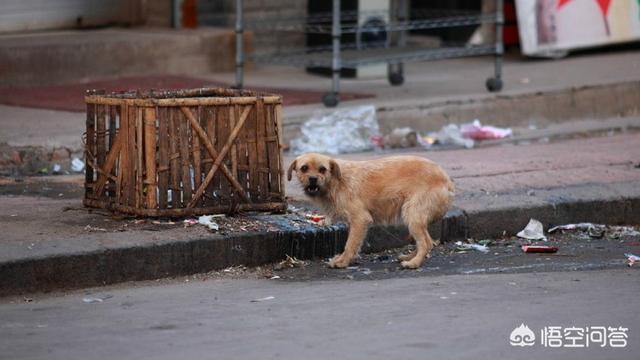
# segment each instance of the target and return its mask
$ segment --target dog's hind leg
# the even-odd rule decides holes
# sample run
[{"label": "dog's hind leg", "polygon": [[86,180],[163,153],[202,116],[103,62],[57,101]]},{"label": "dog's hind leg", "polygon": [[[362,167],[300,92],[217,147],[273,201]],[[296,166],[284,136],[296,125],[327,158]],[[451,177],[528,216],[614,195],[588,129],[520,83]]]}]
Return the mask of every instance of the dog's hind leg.
[{"label": "dog's hind leg", "polygon": [[409,230],[409,232],[415,241],[416,245],[415,251],[401,259],[401,266],[405,268],[417,268],[421,266],[433,247],[434,243],[429,233],[427,228],[432,218],[435,209],[437,209],[438,194],[430,192],[416,193],[404,203],[402,209],[402,217]]},{"label": "dog's hind leg", "polygon": [[411,258],[401,262],[401,267],[414,269],[420,267],[423,263],[426,257],[430,252],[434,245],[432,240],[427,230],[427,222],[423,221],[417,221],[408,224],[410,232],[416,242],[416,250],[408,255],[415,255]]},{"label": "dog's hind leg", "polygon": [[365,238],[367,233],[368,227],[372,222],[371,214],[367,213],[361,213],[360,215],[349,220],[349,232],[346,244],[343,253],[336,256],[329,261],[329,267],[334,268],[344,268],[348,266],[352,260],[358,253]]},{"label": "dog's hind leg", "polygon": [[[410,253],[406,254],[402,254],[398,256],[398,259],[401,261],[406,261],[410,260],[414,258],[417,252],[417,250],[413,249],[415,250],[410,251]],[[416,242],[410,234],[407,237],[407,241],[408,241],[411,243]]]}]

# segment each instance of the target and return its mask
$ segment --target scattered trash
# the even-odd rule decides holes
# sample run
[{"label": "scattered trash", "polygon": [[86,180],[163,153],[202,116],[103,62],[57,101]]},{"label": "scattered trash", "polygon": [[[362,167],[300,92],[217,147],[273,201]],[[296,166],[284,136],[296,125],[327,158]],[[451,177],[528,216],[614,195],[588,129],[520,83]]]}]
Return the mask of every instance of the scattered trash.
[{"label": "scattered trash", "polygon": [[89,232],[106,232],[107,230],[108,229],[97,227],[95,227],[90,225],[86,225],[83,229]]},{"label": "scattered trash", "polygon": [[364,275],[369,275],[373,272],[368,268],[361,268],[357,270],[360,272]]},{"label": "scattered trash", "polygon": [[214,217],[213,215],[203,215],[198,218],[198,223],[205,226],[210,230],[214,231],[218,231],[219,229],[219,225],[211,219],[215,218]]},{"label": "scattered trash", "polygon": [[553,227],[548,230],[549,233],[552,233],[558,230],[588,230],[597,226],[598,225],[596,225],[592,223],[577,223],[575,224],[569,224],[561,225]]},{"label": "scattered trash", "polygon": [[476,242],[481,245],[488,246],[492,243],[492,240],[488,239],[483,239],[485,240],[480,240]]},{"label": "scattered trash", "polygon": [[85,163],[81,160],[78,158],[74,158],[71,162],[71,170],[74,172],[81,172],[83,171],[85,167]]},{"label": "scattered trash", "polygon": [[549,234],[559,230],[566,231],[572,231],[576,230],[585,232],[592,238],[603,238],[608,232],[610,237],[617,238],[624,236],[640,236],[640,232],[633,227],[629,226],[606,226],[608,225],[589,223],[582,223],[568,224],[556,226],[548,230]]},{"label": "scattered trash", "polygon": [[376,150],[384,149],[385,145],[385,140],[384,136],[380,135],[373,135],[371,136],[370,136],[369,140]]},{"label": "scattered trash", "polygon": [[277,275],[272,275],[274,276],[269,277],[270,280],[279,279],[281,279],[281,277]]},{"label": "scattered trash", "polygon": [[627,258],[627,264],[630,268],[631,267],[637,262],[640,262],[640,256],[635,255],[630,253],[626,253],[624,254]]},{"label": "scattered trash", "polygon": [[372,149],[373,145],[370,140],[372,136],[379,135],[379,127],[376,117],[375,106],[371,105],[362,106],[340,109],[327,114],[317,114],[303,124],[300,129],[302,134],[290,142],[291,150],[297,154],[309,152],[319,152],[333,155],[343,153],[357,152]]},{"label": "scattered trash", "polygon": [[396,128],[389,134],[384,137],[384,147],[393,148],[407,148],[414,147],[418,145],[418,135],[416,131],[408,127],[402,128]]},{"label": "scattered trash", "polygon": [[30,303],[34,301],[34,299],[29,297],[23,297],[23,301],[27,303]]},{"label": "scattered trash", "polygon": [[298,213],[302,211],[302,209],[289,204],[287,207],[287,211],[290,213]]},{"label": "scattered trash", "polygon": [[164,222],[156,220],[155,220],[151,223],[158,225],[175,225],[176,223],[172,221],[168,221]]},{"label": "scattered trash", "polygon": [[184,220],[183,221],[184,227],[187,227],[195,225],[199,223],[198,219],[186,219]]},{"label": "scattered trash", "polygon": [[463,137],[475,140],[479,140],[500,139],[512,136],[513,132],[510,128],[500,128],[492,126],[486,125],[483,126],[479,120],[475,119],[472,123],[464,124],[459,127]]},{"label": "scattered trash", "polygon": [[[442,128],[439,132],[435,133],[429,133],[426,138],[422,138],[420,143],[427,148],[429,148],[433,145],[437,144],[442,145],[452,145],[461,146],[467,148],[473,148],[475,143],[473,139],[464,138],[461,131],[460,127],[456,124],[448,124]],[[433,143],[432,141],[426,139],[433,139]],[[426,142],[429,146],[425,146]]]},{"label": "scattered trash", "polygon": [[141,224],[145,224],[146,222],[146,220],[144,219],[137,219],[132,222],[137,225]]},{"label": "scattered trash", "polygon": [[510,128],[501,128],[482,124],[477,118],[473,122],[460,125],[456,124],[449,124],[441,128],[441,131],[429,133],[427,136],[416,136],[416,139],[419,144],[428,149],[435,145],[449,145],[462,146],[466,148],[473,148],[476,140],[500,139],[512,136],[513,132]]},{"label": "scattered trash", "polygon": [[323,226],[325,225],[325,220],[326,220],[324,215],[312,214],[306,214],[305,217],[307,220],[307,222]]},{"label": "scattered trash", "polygon": [[87,298],[83,298],[83,302],[88,303],[99,303],[103,302],[103,299],[99,298],[95,298],[85,297]]},{"label": "scattered trash", "polygon": [[454,244],[457,246],[456,251],[465,251],[471,249],[479,251],[484,253],[488,253],[489,252],[489,248],[485,245],[470,243],[463,243],[462,241],[458,241]]},{"label": "scattered trash", "polygon": [[526,253],[554,253],[558,251],[559,249],[558,247],[539,245],[522,245],[522,250]]},{"label": "scattered trash", "polygon": [[535,194],[536,194],[534,190],[528,190],[527,193],[528,196],[535,196]]},{"label": "scattered trash", "polygon": [[85,303],[101,303],[108,299],[114,297],[111,295],[105,295],[107,296],[99,297],[86,297],[81,300]]},{"label": "scattered trash", "polygon": [[250,302],[261,302],[275,299],[275,297],[273,296],[269,296],[261,298],[251,300]]},{"label": "scattered trash", "polygon": [[305,262],[297,259],[297,258],[286,255],[286,258],[280,262],[275,266],[274,267],[275,270],[281,270],[287,268],[294,268],[298,267],[300,268],[305,266],[306,264]]},{"label": "scattered trash", "polygon": [[527,239],[532,240],[541,240],[548,241],[544,234],[544,230],[543,226],[541,222],[535,219],[530,219],[530,220],[526,227],[521,231],[517,233],[518,237]]},{"label": "scattered trash", "polygon": [[435,144],[436,140],[437,139],[433,136],[428,135],[426,136],[418,136],[417,140],[419,144],[425,148],[429,149],[433,145]]},{"label": "scattered trash", "polygon": [[58,164],[54,164],[52,168],[52,172],[55,174],[59,174],[61,171],[61,165]]}]

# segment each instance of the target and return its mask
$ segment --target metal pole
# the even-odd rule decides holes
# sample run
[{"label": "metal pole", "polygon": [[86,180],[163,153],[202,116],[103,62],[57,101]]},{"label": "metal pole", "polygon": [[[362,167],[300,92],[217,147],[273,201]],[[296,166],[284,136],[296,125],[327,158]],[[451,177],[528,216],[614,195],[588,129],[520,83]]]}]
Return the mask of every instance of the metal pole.
[{"label": "metal pole", "polygon": [[503,0],[496,0],[496,11],[495,38],[496,40],[495,45],[496,49],[495,60],[495,76],[496,80],[501,80],[501,72],[503,57],[504,50],[503,39],[503,26],[504,22],[503,5]]},{"label": "metal pole", "polygon": [[[400,0],[400,19],[401,23],[406,24],[409,19],[409,1],[405,0]],[[404,30],[400,32],[399,45],[400,49],[406,47],[407,37],[408,30]],[[404,67],[401,61],[397,66],[398,66],[397,70],[399,75],[403,75],[404,71]]]},{"label": "metal pole", "polygon": [[235,83],[236,88],[241,89],[243,88],[243,78],[244,56],[243,35],[244,30],[243,15],[243,0],[236,0],[236,23],[235,27],[236,43],[236,56],[235,60],[236,72],[236,85]]},{"label": "metal pole", "polygon": [[333,49],[332,68],[332,92],[337,98],[339,91],[339,86],[341,67],[340,47],[341,37],[341,0],[333,0],[332,40]]}]

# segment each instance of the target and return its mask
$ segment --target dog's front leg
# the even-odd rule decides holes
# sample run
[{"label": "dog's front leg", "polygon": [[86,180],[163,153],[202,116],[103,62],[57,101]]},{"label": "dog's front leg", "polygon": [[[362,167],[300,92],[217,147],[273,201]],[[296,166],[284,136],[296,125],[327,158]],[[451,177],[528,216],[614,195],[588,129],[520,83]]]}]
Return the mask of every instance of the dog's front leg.
[{"label": "dog's front leg", "polygon": [[352,219],[349,223],[349,232],[345,248],[343,253],[336,256],[330,260],[329,267],[334,268],[344,268],[350,265],[353,258],[357,255],[366,236],[368,228],[372,221],[371,216],[367,214],[367,215]]}]

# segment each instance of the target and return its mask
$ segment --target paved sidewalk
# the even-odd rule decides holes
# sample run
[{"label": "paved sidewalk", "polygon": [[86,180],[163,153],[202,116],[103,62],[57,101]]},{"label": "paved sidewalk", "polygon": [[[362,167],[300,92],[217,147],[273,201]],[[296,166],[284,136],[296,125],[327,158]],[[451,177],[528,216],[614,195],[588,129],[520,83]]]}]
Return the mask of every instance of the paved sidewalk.
[{"label": "paved sidewalk", "polygon": [[[449,123],[462,123],[477,118],[486,124],[513,127],[516,134],[529,134],[531,125],[542,129],[571,122],[572,132],[581,132],[584,128],[580,124],[583,120],[596,121],[621,117],[637,118],[640,113],[640,51],[627,48],[598,53],[580,54],[559,60],[539,60],[525,59],[512,54],[506,58],[504,71],[505,87],[501,93],[488,93],[484,88],[484,79],[492,72],[491,57],[466,58],[407,64],[407,82],[401,87],[390,86],[385,79],[343,80],[342,91],[375,94],[371,99],[344,102],[339,106],[352,106],[360,104],[375,104],[382,133],[386,133],[397,127],[409,126],[421,132],[434,131]],[[0,174],[26,174],[59,163],[64,171],[69,169],[71,159],[82,152],[81,137],[85,130],[84,115],[80,113],[24,108],[0,105]],[[326,91],[330,79],[306,74],[303,69],[285,67],[257,67],[247,73],[246,86],[279,87],[309,91]],[[301,124],[317,111],[331,111],[320,104],[312,105],[284,106],[284,137],[286,143],[299,134]],[[203,73],[198,77],[212,81],[233,83],[233,73]]]},{"label": "paved sidewalk", "polygon": [[[238,228],[224,235],[208,233],[202,226],[183,228],[181,224],[171,225],[136,224],[130,221],[81,211],[81,178],[51,177],[46,180],[18,182],[8,179],[0,188],[0,231],[4,234],[0,247],[0,292],[85,286],[193,273],[240,264],[253,265],[279,260],[287,254],[302,258],[327,257],[341,249],[346,233],[345,227],[320,228],[300,222],[291,215],[258,216],[245,218],[263,225],[249,230]],[[555,143],[522,145],[508,145],[475,149],[415,153],[439,162],[453,178],[458,188],[455,204],[460,210],[451,212],[439,231],[432,229],[435,237],[442,236],[446,240],[462,237],[482,238],[513,234],[522,229],[531,216],[538,219],[546,226],[585,221],[614,224],[640,224],[640,133],[569,140]],[[372,251],[404,245],[402,229],[392,229],[393,234],[373,230],[363,250]],[[297,206],[304,200],[294,180],[287,185],[287,194]],[[349,158],[364,159],[379,155],[369,153],[344,156]],[[44,196],[32,197],[33,192]]]}]

